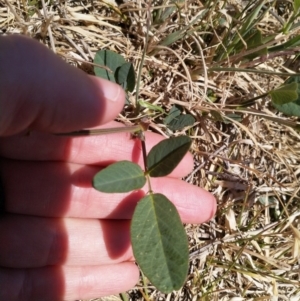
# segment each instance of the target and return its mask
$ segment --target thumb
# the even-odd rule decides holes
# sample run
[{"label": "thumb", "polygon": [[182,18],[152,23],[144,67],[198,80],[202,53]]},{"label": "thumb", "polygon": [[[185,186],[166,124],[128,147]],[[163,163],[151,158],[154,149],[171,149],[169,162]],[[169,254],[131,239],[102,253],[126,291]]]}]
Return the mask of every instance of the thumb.
[{"label": "thumb", "polygon": [[86,74],[82,71],[71,66],[64,62],[44,46],[36,41],[22,36],[13,35],[0,38],[0,136],[12,135],[27,129],[32,129],[56,133],[72,131],[84,128],[94,127],[114,119],[121,110],[124,104],[125,94],[119,85]]}]

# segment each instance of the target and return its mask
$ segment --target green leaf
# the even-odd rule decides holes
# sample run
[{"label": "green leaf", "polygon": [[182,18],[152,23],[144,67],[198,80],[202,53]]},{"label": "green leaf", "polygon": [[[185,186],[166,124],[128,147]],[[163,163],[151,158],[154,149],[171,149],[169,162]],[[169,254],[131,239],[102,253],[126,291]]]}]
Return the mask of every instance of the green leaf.
[{"label": "green leaf", "polygon": [[159,106],[154,105],[146,101],[140,100],[139,101],[140,106],[142,106],[143,107],[154,111],[158,111],[162,113],[165,113],[163,109]]},{"label": "green leaf", "polygon": [[168,7],[165,9],[159,9],[153,10],[153,25],[159,25],[163,23],[173,12],[176,8],[175,6],[171,6],[173,7]]},{"label": "green leaf", "polygon": [[[175,10],[180,8],[185,2],[185,0],[181,0],[177,1],[172,1],[173,6],[168,7],[164,8],[157,9],[153,11],[153,24],[160,24],[164,23],[167,19],[167,18],[171,18],[170,17]],[[178,14],[180,12],[179,10]]]},{"label": "green leaf", "polygon": [[240,114],[232,113],[227,114],[223,116],[219,113],[219,112],[211,110],[210,112],[215,121],[224,122],[225,124],[229,124],[232,123],[232,119],[238,122],[241,122],[242,120],[242,116]]},{"label": "green leaf", "polygon": [[145,184],[146,178],[143,171],[140,166],[136,164],[129,161],[121,161],[108,166],[96,174],[93,179],[93,187],[98,190],[102,192],[113,193],[118,193],[127,192],[138,189],[142,188]]},{"label": "green leaf", "polygon": [[263,0],[257,2],[255,5],[257,6],[253,8],[250,13],[246,15],[245,20],[243,20],[242,26],[240,30],[240,33],[243,37],[252,27],[253,29],[258,21],[259,17],[259,16],[261,13],[261,8],[265,5],[265,1]]},{"label": "green leaf", "polygon": [[[218,61],[225,58],[225,56],[229,56],[235,53],[241,52],[240,46],[243,45],[242,38],[245,42],[245,39],[249,33],[251,31],[256,28],[259,22],[267,12],[267,9],[262,9],[265,4],[265,0],[258,0],[260,1],[255,1],[253,7],[249,12],[245,13],[245,17],[243,18],[240,26],[235,26],[234,28],[236,31],[232,39],[231,36],[232,34],[231,29],[226,36],[222,38],[223,43],[218,48],[217,52],[219,53],[217,59]],[[255,39],[257,43],[257,38],[255,38]],[[241,48],[244,49],[244,46]],[[225,52],[224,47],[226,50]],[[265,51],[267,50],[262,50]],[[225,46],[224,45],[225,42]]]},{"label": "green leaf", "polygon": [[294,12],[296,15],[299,11],[300,5],[300,0],[294,0],[293,2]]},{"label": "green leaf", "polygon": [[186,34],[186,30],[184,29],[183,29],[173,32],[166,36],[166,38],[160,41],[159,44],[159,45],[164,46],[168,46],[183,38]]},{"label": "green leaf", "polygon": [[[262,39],[262,35],[260,30],[254,29],[256,30],[250,31],[251,32],[247,35],[247,39],[246,41],[247,45],[247,49],[253,49],[263,45]],[[267,48],[263,48],[258,51],[251,54],[246,57],[249,59],[253,59],[259,56],[267,55],[268,51]]]},{"label": "green leaf", "polygon": [[180,289],[184,283],[188,272],[188,257],[189,253],[188,248],[188,242],[186,234],[178,213],[174,205],[162,194],[150,194],[139,201],[134,213],[131,224],[131,237],[134,256],[140,267],[143,272],[156,288],[165,293],[170,293],[171,291]]},{"label": "green leaf", "polygon": [[273,101],[272,100],[272,105],[278,110],[283,113],[290,116],[295,116],[300,117],[300,77],[298,76],[292,76],[286,80],[284,84],[285,85],[296,83],[298,87],[297,91],[297,95],[298,95],[296,100],[282,104],[277,104]]},{"label": "green leaf", "polygon": [[[97,76],[108,80],[114,82],[116,82],[115,74],[116,70],[126,63],[125,59],[120,55],[119,54],[109,50],[101,50],[96,53],[94,60],[94,64],[95,64],[106,67],[107,68],[101,68],[97,66],[94,67],[94,71],[96,75]],[[108,68],[109,70],[106,69]]]},{"label": "green leaf", "polygon": [[277,105],[281,105],[297,100],[298,96],[297,89],[298,91],[298,84],[294,82],[293,83],[285,84],[282,86],[276,89],[269,92],[270,95],[273,103]]},{"label": "green leaf", "polygon": [[184,128],[185,127],[193,125],[195,123],[195,119],[192,115],[188,114],[184,114],[186,115],[181,115],[174,119],[168,124],[168,128],[173,131],[180,130]]},{"label": "green leaf", "polygon": [[131,92],[134,90],[135,84],[135,72],[132,63],[128,62],[124,64],[119,68],[117,68],[116,73],[116,77],[117,83],[118,83],[126,90]]},{"label": "green leaf", "polygon": [[152,177],[160,177],[165,176],[171,173],[179,163],[190,148],[192,140],[187,136],[178,136],[180,137],[175,137],[164,140],[159,143],[152,148],[149,153],[147,157],[147,162],[148,174]]},{"label": "green leaf", "polygon": [[[256,29],[251,29],[243,36],[243,40],[241,40],[236,44],[235,49],[236,52],[241,52],[244,48],[245,50],[245,44],[244,46],[245,42],[247,46],[247,50],[254,49],[262,45],[263,45],[262,36],[261,31]],[[267,55],[268,52],[266,47],[246,56],[246,58],[251,59],[253,59],[260,56]]]},{"label": "green leaf", "polygon": [[184,127],[193,125],[195,121],[195,119],[192,115],[188,114],[184,115],[181,115],[181,109],[174,105],[171,109],[168,115],[163,121],[165,125],[167,125],[170,130],[174,131],[183,129]]},{"label": "green leaf", "polygon": [[170,122],[181,114],[181,111],[175,104],[171,109],[167,117],[164,118],[163,123],[166,125],[168,125]]},{"label": "green leaf", "polygon": [[263,196],[258,197],[258,201],[263,205],[266,206],[275,207],[279,205],[279,202],[276,197],[265,195],[261,195]]},{"label": "green leaf", "polygon": [[[230,115],[230,113],[224,116],[224,121],[223,121],[225,124],[229,124],[233,122],[230,120],[231,119],[236,120],[234,121],[241,122],[242,120],[242,116],[239,114],[231,113]],[[230,119],[228,119],[225,117],[229,117]]]},{"label": "green leaf", "polygon": [[[186,26],[182,29],[179,30],[175,32],[173,32],[168,35],[162,40],[157,44],[160,46],[168,46],[173,43],[184,38],[184,37],[189,35],[195,32],[197,30],[193,28],[193,25],[199,21],[199,20],[203,19],[205,15],[209,12],[209,9],[203,9],[200,14],[199,14]],[[149,50],[149,54],[154,55],[159,51],[160,51],[160,49],[155,47],[155,45],[153,45]]]},{"label": "green leaf", "polygon": [[267,50],[270,52],[277,52],[289,49],[289,48],[298,47],[300,44],[300,35],[298,35],[294,37],[289,39],[285,42],[281,44],[271,47]]}]

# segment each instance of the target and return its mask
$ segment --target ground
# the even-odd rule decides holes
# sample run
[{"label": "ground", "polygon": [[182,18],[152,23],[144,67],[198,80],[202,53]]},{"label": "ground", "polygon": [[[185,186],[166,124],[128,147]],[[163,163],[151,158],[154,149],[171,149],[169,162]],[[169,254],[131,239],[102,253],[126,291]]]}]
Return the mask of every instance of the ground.
[{"label": "ground", "polygon": [[[214,219],[202,225],[186,225],[190,248],[190,267],[187,282],[181,290],[168,295],[161,294],[145,280],[121,297],[115,296],[98,300],[187,300],[300,300],[299,263],[300,258],[299,205],[300,141],[298,117],[286,115],[275,107],[270,92],[279,87],[293,74],[299,72],[298,45],[299,27],[298,20],[299,8],[298,1],[191,1],[132,1],[97,0],[91,1],[28,1],[0,0],[0,33],[22,33],[39,40],[68,62],[89,73],[93,73],[92,63],[96,52],[101,49],[109,49],[123,55],[126,60],[132,62],[136,73],[141,67],[140,83],[137,100],[144,100],[137,117],[147,115],[150,119],[150,130],[158,132],[166,137],[187,134],[193,139],[192,151],[195,159],[194,172],[185,179],[212,192],[218,201],[218,210]],[[164,119],[175,104],[180,109],[182,115],[191,115],[195,118],[193,123],[178,130],[172,130],[164,123]],[[120,122],[133,123],[137,88],[128,97],[128,103],[119,118]]]}]

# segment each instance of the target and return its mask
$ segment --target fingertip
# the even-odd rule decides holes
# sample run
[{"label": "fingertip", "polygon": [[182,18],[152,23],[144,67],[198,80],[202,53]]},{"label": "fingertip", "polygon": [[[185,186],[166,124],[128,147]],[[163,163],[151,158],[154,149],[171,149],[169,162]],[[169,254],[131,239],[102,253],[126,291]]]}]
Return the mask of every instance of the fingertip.
[{"label": "fingertip", "polygon": [[0,114],[0,135],[4,136],[16,134],[29,129],[50,132],[66,132],[86,128],[95,127],[114,119],[122,109],[125,101],[125,93],[119,85],[100,78],[89,76],[79,69],[68,64],[43,45],[32,39],[18,35],[1,36],[0,47]]},{"label": "fingertip", "polygon": [[189,223],[194,223],[199,224],[205,222],[207,222],[213,218],[216,212],[217,208],[217,203],[214,195],[202,188],[193,185],[189,192],[190,199],[190,203],[189,211],[187,210],[183,220],[185,220]]},{"label": "fingertip", "polygon": [[215,197],[209,192],[204,189],[194,185],[185,182],[178,179],[171,178],[167,178],[163,181],[158,178],[153,178],[151,182],[152,189],[165,195],[166,195],[168,199],[172,201],[177,208],[181,218],[182,222],[187,223],[196,224],[200,224],[208,221],[213,218],[216,212],[217,208],[217,203]]},{"label": "fingertip", "polygon": [[206,196],[208,200],[208,201],[211,205],[211,210],[212,211],[208,212],[208,216],[207,221],[209,221],[215,216],[217,209],[217,202],[215,196],[210,193],[206,191],[207,192],[207,196]]},{"label": "fingertip", "polygon": [[139,277],[139,271],[137,266],[132,262],[123,262],[115,265],[78,267],[69,267],[65,268],[65,274],[68,281],[66,284],[66,291],[64,300],[87,299],[106,296],[126,291],[132,289],[138,281]]},{"label": "fingertip", "polygon": [[116,118],[117,116],[122,110],[125,103],[125,91],[118,85],[114,83],[104,79],[93,76],[89,76],[90,79],[95,88],[96,93],[98,93],[97,98],[98,96],[98,101],[102,101],[102,99],[105,99],[106,105],[105,107],[102,107],[102,116],[101,120],[99,124],[104,124]]}]

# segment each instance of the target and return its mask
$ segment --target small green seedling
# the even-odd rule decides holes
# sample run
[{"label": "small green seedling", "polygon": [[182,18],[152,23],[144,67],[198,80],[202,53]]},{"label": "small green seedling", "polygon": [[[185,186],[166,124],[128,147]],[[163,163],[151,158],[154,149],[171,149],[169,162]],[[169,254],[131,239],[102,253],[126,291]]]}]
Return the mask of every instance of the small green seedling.
[{"label": "small green seedling", "polygon": [[[188,239],[176,208],[166,196],[152,191],[151,182],[151,177],[164,177],[171,173],[176,167],[188,151],[191,145],[191,139],[186,136],[173,137],[162,141],[153,147],[147,156],[143,125],[137,125],[129,127],[99,130],[82,130],[61,135],[81,136],[105,134],[123,131],[132,132],[136,138],[141,140],[142,152],[144,163],[144,171],[139,165],[129,161],[121,161],[110,165],[96,174],[93,179],[93,187],[99,191],[107,193],[124,193],[141,189],[147,184],[147,194],[138,202],[133,215],[130,228],[131,234],[131,240],[134,256],[142,271],[155,287],[162,292],[169,293],[182,287],[186,279],[188,270],[189,260]],[[111,51],[102,50],[96,53],[94,62],[96,75],[117,83],[123,86],[126,92],[133,91],[135,84],[135,75],[132,65],[126,62],[122,56]],[[181,128],[182,124],[187,125],[187,115],[182,116],[179,108],[173,108],[172,112],[173,116],[168,115],[167,124],[175,123],[176,128]],[[143,101],[139,106],[146,106]]]}]

